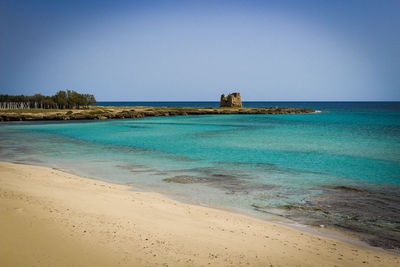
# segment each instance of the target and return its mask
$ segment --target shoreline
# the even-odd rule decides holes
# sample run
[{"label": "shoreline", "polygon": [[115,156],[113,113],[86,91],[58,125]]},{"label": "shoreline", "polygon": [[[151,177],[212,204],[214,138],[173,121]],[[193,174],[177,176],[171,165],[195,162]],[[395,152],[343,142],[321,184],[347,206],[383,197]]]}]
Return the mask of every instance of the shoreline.
[{"label": "shoreline", "polygon": [[0,109],[0,122],[4,121],[47,121],[52,120],[56,121],[71,120],[95,120],[118,119],[157,117],[179,116],[198,115],[213,115],[236,114],[251,115],[258,114],[269,115],[288,114],[301,114],[318,113],[314,110],[301,108],[281,108],[277,107],[267,108],[199,108],[173,107],[123,107],[101,106],[93,106],[88,109],[83,109],[79,110],[75,109],[54,110],[50,109],[8,109]]},{"label": "shoreline", "polygon": [[[82,177],[46,167],[0,162],[0,211],[3,216],[14,223],[8,226],[11,230],[0,234],[4,240],[18,239],[22,242],[36,242],[15,234],[29,230],[16,227],[23,217],[31,225],[44,228],[38,232],[47,233],[52,229],[57,229],[51,233],[70,245],[70,241],[85,252],[80,259],[79,251],[73,251],[77,262],[86,261],[86,265],[96,265],[97,261],[101,262],[144,265],[190,265],[194,266],[211,264],[216,265],[290,265],[294,264],[319,266],[328,264],[351,265],[382,265],[395,266],[400,265],[400,257],[387,251],[362,247],[335,239],[314,234],[277,223],[219,209],[183,203],[154,192],[139,192],[132,190],[131,186],[111,183],[91,178]],[[0,261],[15,263],[19,260],[31,265],[36,260],[48,261],[48,265],[71,265],[69,257],[65,263],[55,256],[74,249],[68,246],[62,250],[54,249],[51,256],[45,253],[49,246],[38,241],[38,250],[45,249],[36,255],[17,247],[6,247],[6,251],[0,248]],[[114,224],[121,236],[110,230]],[[94,252],[104,252],[94,257],[90,256]],[[16,253],[27,257],[14,258]],[[132,230],[132,222],[135,226]]]},{"label": "shoreline", "polygon": [[[279,224],[302,231],[303,231],[320,236],[339,240],[353,245],[370,249],[389,253],[400,257],[400,252],[394,251],[396,250],[385,249],[381,247],[375,247],[360,239],[359,236],[355,235],[350,232],[345,231],[339,228],[331,227],[319,227],[300,223],[290,219],[269,213],[270,216],[264,216],[260,213],[253,212],[243,209],[235,208],[231,208],[215,205],[210,205],[195,201],[186,196],[165,191],[160,191],[154,190],[150,187],[140,186],[133,184],[127,184],[115,182],[110,182],[116,184],[129,186],[133,192],[153,192],[175,201],[185,204],[219,210],[248,217],[267,222]],[[97,180],[96,178],[81,176],[82,177],[90,179]],[[61,169],[57,169],[63,172],[70,173]],[[97,179],[103,181],[108,182],[106,180]]]},{"label": "shoreline", "polygon": [[[226,212],[242,215],[260,220],[279,224],[320,236],[338,240],[357,246],[379,251],[383,251],[400,257],[400,251],[392,249],[387,249],[377,246],[372,246],[365,241],[361,240],[360,236],[348,231],[346,231],[338,227],[327,226],[321,227],[311,225],[303,224],[294,220],[276,215],[272,214],[268,216],[255,212],[251,212],[245,209],[231,208],[215,205],[210,205],[196,201],[184,195],[176,194],[163,190],[154,190],[153,188],[134,184],[114,181],[110,181],[100,177],[93,177],[82,175],[74,171],[56,167],[46,166],[46,164],[42,164],[31,162],[25,162],[11,161],[8,163],[36,166],[48,168],[87,179],[124,186],[128,186],[130,191],[137,192],[143,192],[159,194],[174,201],[177,201],[184,204],[220,210]],[[9,162],[7,161],[0,161],[0,162]]]},{"label": "shoreline", "polygon": [[187,205],[196,206],[218,210],[225,212],[242,215],[266,222],[278,224],[320,236],[334,239],[342,241],[359,247],[363,247],[368,249],[386,252],[398,256],[400,256],[399,252],[379,247],[375,247],[360,239],[359,237],[338,228],[331,227],[327,228],[318,228],[318,227],[300,223],[290,219],[271,214],[271,216],[265,216],[242,209],[229,208],[215,205],[207,205],[207,204],[195,201],[183,195],[175,194],[165,191],[158,191],[151,188],[134,184],[112,181],[112,182],[105,179],[92,177],[81,175],[73,171],[61,168],[51,167],[44,165],[31,163],[12,161],[0,161],[0,163],[5,162],[7,163],[18,164],[29,166],[35,166],[47,168],[94,181],[99,181],[112,184],[129,187],[129,190],[134,192],[155,193],[167,198]]},{"label": "shoreline", "polygon": [[158,194],[164,197],[183,204],[202,207],[240,215],[271,223],[275,223],[301,231],[307,232],[319,236],[339,240],[352,245],[391,254],[396,256],[400,256],[400,251],[392,249],[387,249],[377,246],[373,246],[360,239],[360,236],[348,231],[346,231],[338,227],[327,226],[321,227],[311,225],[303,224],[294,220],[276,215],[272,214],[269,217],[260,213],[253,212],[243,209],[231,208],[215,205],[208,205],[208,204],[195,201],[186,196],[162,190],[154,190],[153,188],[134,184],[114,181],[112,181],[99,177],[92,177],[80,174],[74,171],[56,167],[47,166],[44,164],[29,162],[8,161],[0,160],[0,162],[24,165],[29,166],[35,166],[47,168],[86,179],[96,181],[117,185],[129,187],[129,191],[136,192],[153,193]]},{"label": "shoreline", "polygon": [[[247,211],[243,209],[228,208],[220,206],[214,205],[209,205],[193,201],[190,199],[180,195],[174,195],[170,193],[162,191],[161,192],[143,189],[143,192],[154,192],[171,199],[185,204],[219,210],[233,214],[237,214],[263,221],[277,224],[292,228],[297,230],[306,232],[323,237],[331,238],[337,240],[360,247],[378,251],[385,252],[392,254],[396,256],[400,256],[400,252],[397,252],[389,249],[385,249],[381,247],[376,247],[372,246],[366,242],[361,240],[355,235],[350,232],[347,232],[339,228],[329,227],[328,228],[309,225],[300,223],[290,219],[271,214],[271,217],[258,214]],[[131,190],[136,191],[135,188]]]}]

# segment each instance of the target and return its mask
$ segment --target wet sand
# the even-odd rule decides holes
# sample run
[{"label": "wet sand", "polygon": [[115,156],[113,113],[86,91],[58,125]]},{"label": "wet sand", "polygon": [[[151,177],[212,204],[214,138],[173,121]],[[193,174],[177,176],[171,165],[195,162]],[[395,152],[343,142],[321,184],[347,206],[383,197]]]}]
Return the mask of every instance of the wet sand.
[{"label": "wet sand", "polygon": [[178,202],[156,193],[132,191],[128,186],[107,183],[77,176],[48,168],[0,162],[0,266],[192,266],[218,265],[231,266],[400,266],[400,257],[383,251],[362,247],[270,222],[225,211]]}]

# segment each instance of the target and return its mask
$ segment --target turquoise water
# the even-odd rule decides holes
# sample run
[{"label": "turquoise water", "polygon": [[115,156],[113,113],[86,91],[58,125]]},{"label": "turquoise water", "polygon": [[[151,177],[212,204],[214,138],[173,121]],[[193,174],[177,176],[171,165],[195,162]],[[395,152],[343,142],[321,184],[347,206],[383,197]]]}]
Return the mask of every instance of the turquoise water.
[{"label": "turquoise water", "polygon": [[[213,206],[236,209],[268,216],[284,216],[293,220],[304,221],[304,214],[292,214],[293,207],[314,205],[310,212],[321,206],[321,196],[327,196],[332,203],[332,192],[348,193],[345,197],[354,195],[355,190],[368,190],[368,197],[377,187],[390,198],[390,209],[399,208],[397,191],[400,181],[400,103],[287,103],[279,106],[299,106],[320,109],[323,113],[288,115],[222,115],[186,116],[81,122],[55,122],[1,123],[0,128],[0,160],[39,164],[53,167],[104,180],[148,187],[152,190],[178,195],[199,203]],[[339,209],[332,218],[315,217],[314,223],[320,223],[324,218],[333,224],[343,213],[342,208],[335,204]],[[394,225],[400,221],[398,216],[391,214],[385,222]],[[372,195],[376,199],[378,193],[374,191]]]}]

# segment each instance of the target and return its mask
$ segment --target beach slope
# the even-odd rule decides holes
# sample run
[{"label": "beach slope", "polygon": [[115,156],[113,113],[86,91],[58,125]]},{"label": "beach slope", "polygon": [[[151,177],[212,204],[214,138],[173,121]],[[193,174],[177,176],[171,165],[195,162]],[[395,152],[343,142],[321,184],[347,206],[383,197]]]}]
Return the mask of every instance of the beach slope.
[{"label": "beach slope", "polygon": [[132,191],[128,186],[112,184],[77,176],[49,168],[0,162],[0,266],[183,266],[219,265],[228,266],[335,266],[400,266],[400,257],[386,252],[360,247],[340,241],[302,231],[278,224],[224,211],[181,203],[156,193]]}]

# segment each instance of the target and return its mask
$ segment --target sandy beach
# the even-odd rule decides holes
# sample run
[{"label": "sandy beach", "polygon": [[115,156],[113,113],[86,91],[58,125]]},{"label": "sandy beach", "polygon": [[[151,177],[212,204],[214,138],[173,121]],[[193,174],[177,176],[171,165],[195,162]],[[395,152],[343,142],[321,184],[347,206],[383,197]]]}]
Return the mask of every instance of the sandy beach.
[{"label": "sandy beach", "polygon": [[137,192],[127,186],[103,182],[77,176],[49,168],[0,162],[0,266],[209,266],[385,266],[400,266],[400,256],[373,249],[362,247],[303,231],[279,224],[225,211],[182,203],[153,192]]}]

